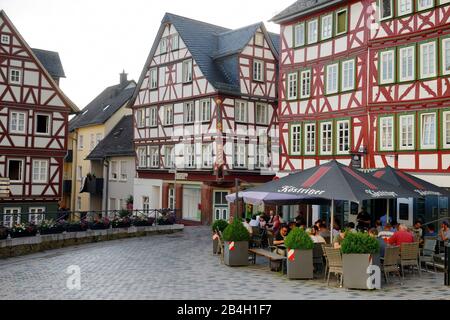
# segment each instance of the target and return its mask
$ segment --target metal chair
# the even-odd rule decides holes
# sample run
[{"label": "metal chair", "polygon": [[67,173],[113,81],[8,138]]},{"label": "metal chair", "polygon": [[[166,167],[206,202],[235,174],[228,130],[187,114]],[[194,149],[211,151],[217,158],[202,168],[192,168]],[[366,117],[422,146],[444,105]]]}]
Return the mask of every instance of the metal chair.
[{"label": "metal chair", "polygon": [[434,268],[434,272],[436,272],[437,271],[435,261],[435,253],[437,241],[436,239],[425,239],[424,242],[424,246],[422,250],[422,252],[420,256],[420,265],[425,262],[425,267],[428,272],[428,266],[427,262],[431,262],[432,263]]},{"label": "metal chair", "polygon": [[259,227],[252,227],[252,236],[250,242],[251,246],[261,248],[262,246],[262,240],[261,231]]},{"label": "metal chair", "polygon": [[342,257],[340,249],[336,249],[329,247],[325,247],[325,251],[328,261],[328,267],[327,286],[329,285],[330,275],[332,273],[334,273],[337,277],[340,276],[340,287],[344,286],[343,285],[343,264]]},{"label": "metal chair", "polygon": [[385,255],[383,259],[382,258],[383,263],[381,264],[381,268],[384,274],[384,277],[387,284],[388,282],[388,275],[391,273],[396,273],[399,277],[400,281],[401,279],[399,262],[400,254],[400,247],[386,247],[385,251]]},{"label": "metal chair", "polygon": [[400,249],[400,264],[401,266],[402,276],[404,279],[404,267],[411,266],[414,271],[414,267],[416,267],[418,271],[419,277],[421,277],[421,270],[419,260],[419,242],[416,242],[412,243],[402,243]]}]

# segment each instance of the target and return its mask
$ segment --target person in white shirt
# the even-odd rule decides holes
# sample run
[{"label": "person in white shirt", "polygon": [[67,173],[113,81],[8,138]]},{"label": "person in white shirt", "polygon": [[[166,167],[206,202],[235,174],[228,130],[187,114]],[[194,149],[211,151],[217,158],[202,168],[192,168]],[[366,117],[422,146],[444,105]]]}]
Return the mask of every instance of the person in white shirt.
[{"label": "person in white shirt", "polygon": [[249,224],[252,227],[259,227],[259,221],[257,219],[256,215],[253,215],[251,220]]},{"label": "person in white shirt", "polygon": [[313,226],[313,228],[309,230],[311,232],[307,232],[311,235],[310,236],[314,243],[326,243],[325,239],[319,234],[319,228],[317,226]]},{"label": "person in white shirt", "polygon": [[253,230],[249,223],[250,221],[250,219],[248,218],[244,220],[243,224],[246,228],[248,231],[251,237],[252,233],[253,235]]}]

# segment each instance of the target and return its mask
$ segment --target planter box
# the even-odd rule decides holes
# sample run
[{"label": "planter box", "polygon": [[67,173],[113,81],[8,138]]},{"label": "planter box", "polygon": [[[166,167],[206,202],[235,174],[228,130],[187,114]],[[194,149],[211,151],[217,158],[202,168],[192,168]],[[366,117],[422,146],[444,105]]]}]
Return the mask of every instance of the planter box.
[{"label": "planter box", "polygon": [[367,273],[367,269],[371,264],[372,259],[370,254],[343,254],[343,263],[344,283],[344,287],[348,289],[355,289],[368,290],[367,282],[369,277]]},{"label": "planter box", "polygon": [[224,261],[225,265],[234,267],[235,266],[248,266],[249,262],[249,252],[248,254],[249,245],[247,241],[241,242],[234,242],[234,250],[230,250],[229,246],[231,242],[226,241],[225,244],[224,257]]},{"label": "planter box", "polygon": [[294,256],[293,261],[288,259],[287,262],[287,275],[288,279],[313,279],[314,275],[313,274],[313,250],[294,250]]}]

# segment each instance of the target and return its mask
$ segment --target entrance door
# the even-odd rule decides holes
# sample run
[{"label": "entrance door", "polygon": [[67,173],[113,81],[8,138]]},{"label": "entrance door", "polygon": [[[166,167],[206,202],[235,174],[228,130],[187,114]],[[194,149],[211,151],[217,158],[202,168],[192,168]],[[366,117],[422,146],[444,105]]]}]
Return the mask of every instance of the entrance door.
[{"label": "entrance door", "polygon": [[229,219],[229,206],[226,197],[229,193],[225,191],[214,191],[214,201],[213,205],[214,209],[214,218],[213,216],[214,221],[219,220],[224,220],[228,221]]},{"label": "entrance door", "polygon": [[192,221],[201,222],[201,212],[200,208],[201,198],[201,193],[200,189],[196,188],[191,188],[183,187],[183,219]]}]

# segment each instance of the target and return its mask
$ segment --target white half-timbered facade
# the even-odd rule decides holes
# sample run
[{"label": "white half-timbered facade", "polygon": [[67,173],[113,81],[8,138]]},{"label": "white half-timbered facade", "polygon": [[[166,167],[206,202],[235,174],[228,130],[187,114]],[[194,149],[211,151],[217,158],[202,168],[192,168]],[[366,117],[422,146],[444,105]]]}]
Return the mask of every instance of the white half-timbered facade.
[{"label": "white half-timbered facade", "polygon": [[[277,69],[278,53],[277,36],[268,33],[262,23],[235,30],[231,30],[171,14],[166,14],[135,93],[133,108],[135,132],[136,160],[139,188],[135,188],[135,200],[137,204],[149,198],[148,192],[153,192],[151,207],[177,207],[181,219],[207,224],[211,223],[216,219],[229,217],[229,209],[225,197],[231,190],[236,178],[241,178],[246,183],[259,183],[269,181],[273,178],[278,167]],[[177,191],[174,190],[174,172],[176,166],[178,173]],[[142,187],[148,181],[148,188]],[[136,190],[143,190],[138,195]],[[154,193],[161,195],[155,198]]]},{"label": "white half-timbered facade", "polygon": [[[9,191],[0,196],[0,213],[5,214],[2,219],[4,224],[10,226],[15,222],[19,222],[21,216],[15,216],[15,221],[7,213],[21,213],[56,212],[62,193],[62,184],[63,160],[67,152],[67,146],[68,114],[77,111],[76,106],[65,96],[58,86],[59,79],[64,73],[58,73],[58,68],[62,68],[58,57],[55,63],[60,65],[44,65],[36,56],[48,55],[47,64],[55,57],[57,53],[31,49],[15,28],[4,11],[0,11],[0,176],[8,181]],[[26,214],[22,219],[27,219]]]}]

